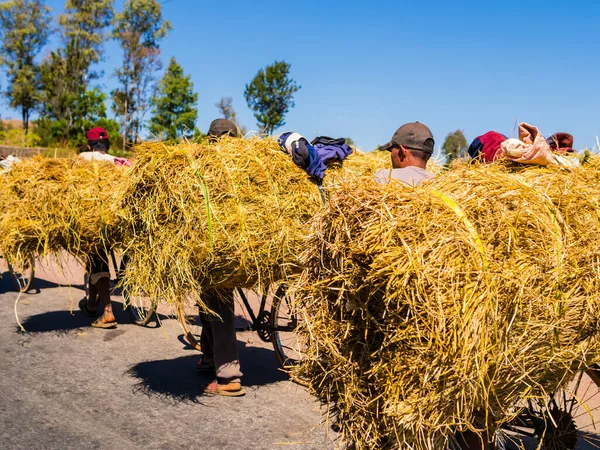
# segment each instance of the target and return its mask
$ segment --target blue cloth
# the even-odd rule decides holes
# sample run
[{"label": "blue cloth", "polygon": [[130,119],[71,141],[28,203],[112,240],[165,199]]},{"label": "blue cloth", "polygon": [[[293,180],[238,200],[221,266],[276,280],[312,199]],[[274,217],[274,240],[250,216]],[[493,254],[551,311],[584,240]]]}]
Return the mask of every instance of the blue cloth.
[{"label": "blue cloth", "polygon": [[331,144],[315,143],[314,147],[316,151],[320,156],[323,162],[327,165],[332,162],[337,161],[341,162],[348,156],[352,153],[352,149],[348,145],[344,143],[340,145],[338,144]]},{"label": "blue cloth", "polygon": [[313,146],[309,143],[307,139],[296,133],[290,132],[286,132],[279,137],[278,142],[283,151],[289,154],[296,165],[305,170],[308,175],[319,181],[323,179],[326,168],[325,164]]},{"label": "blue cloth", "polygon": [[352,153],[352,149],[346,144],[344,138],[334,139],[327,137],[317,137],[311,143],[304,137],[294,132],[286,132],[279,137],[278,142],[283,151],[289,154],[296,165],[306,171],[308,175],[319,181],[323,179],[328,164],[337,161],[342,162],[346,157]]}]

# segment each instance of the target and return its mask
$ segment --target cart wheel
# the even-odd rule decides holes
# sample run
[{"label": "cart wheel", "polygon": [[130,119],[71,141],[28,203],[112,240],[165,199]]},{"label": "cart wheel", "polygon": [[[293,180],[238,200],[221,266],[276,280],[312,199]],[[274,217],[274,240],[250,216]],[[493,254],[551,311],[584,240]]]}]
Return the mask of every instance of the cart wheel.
[{"label": "cart wheel", "polygon": [[34,280],[35,270],[34,261],[32,257],[22,266],[14,265],[7,262],[9,273],[15,287],[19,292],[24,293],[28,292],[32,286],[33,280]]},{"label": "cart wheel", "polygon": [[157,306],[150,298],[144,295],[138,296],[130,296],[127,292],[123,292],[123,296],[125,307],[132,321],[137,325],[142,326],[146,326],[155,319],[155,314]]},{"label": "cart wheel", "polygon": [[[522,429],[524,435],[534,436],[544,450],[581,450],[595,448],[600,448],[600,373],[597,366],[593,366],[589,369],[577,372],[572,380],[563,388],[552,394],[545,402],[529,400],[522,413],[513,425],[513,430],[519,435]],[[519,446],[521,442],[514,441]],[[528,430],[534,431],[529,434]]]},{"label": "cart wheel", "polygon": [[299,364],[303,356],[306,346],[306,342],[295,332],[301,320],[297,311],[294,311],[292,303],[293,299],[286,293],[287,286],[280,284],[273,298],[270,317],[273,336],[272,340],[276,356],[280,364],[293,381],[304,386],[308,386],[308,381],[293,374],[292,368]]},{"label": "cart wheel", "polygon": [[[145,295],[131,295],[127,290],[123,290],[123,296],[124,306],[134,324],[141,326],[148,326],[156,317],[157,302]],[[121,277],[125,270],[128,260],[125,256],[122,258],[120,266],[117,265],[115,256],[112,249],[110,253],[115,271],[117,284],[120,281]]]}]

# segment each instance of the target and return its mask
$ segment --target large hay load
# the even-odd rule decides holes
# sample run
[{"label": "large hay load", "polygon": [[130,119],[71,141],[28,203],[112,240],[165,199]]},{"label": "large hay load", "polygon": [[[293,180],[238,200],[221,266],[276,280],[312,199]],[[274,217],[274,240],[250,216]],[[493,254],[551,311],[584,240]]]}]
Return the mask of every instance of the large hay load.
[{"label": "large hay load", "polygon": [[445,449],[456,431],[494,429],[511,418],[513,407],[524,398],[542,398],[567,380],[572,373],[594,357],[600,308],[600,250],[598,243],[600,224],[597,185],[598,171],[582,168],[571,172],[548,169],[527,169],[520,174],[509,173],[502,164],[458,167],[415,189],[398,184],[379,185],[367,178],[354,178],[341,185],[315,218],[304,261],[306,268],[297,296],[306,321],[302,332],[307,344],[306,360],[297,370],[310,380],[312,392],[322,401],[341,428],[344,440],[361,449]]},{"label": "large hay load", "polygon": [[321,202],[318,190],[280,149],[274,141],[254,139],[246,140],[225,138],[214,144],[198,145],[182,145],[146,144],[136,148],[136,161],[124,191],[122,217],[130,226],[126,239],[125,251],[130,259],[124,275],[124,286],[134,294],[146,294],[157,301],[179,302],[202,286],[225,287],[264,285],[274,280],[281,280],[298,271],[305,223],[319,207]]},{"label": "large hay load", "polygon": [[120,243],[120,237],[117,210],[118,191],[125,175],[123,170],[108,162],[90,162],[76,158],[60,159],[37,156],[14,165],[11,170],[0,175],[0,205],[2,212],[0,223],[0,254],[8,260],[21,265],[33,256],[46,257],[58,254],[62,249],[75,256],[82,258],[98,249],[109,249]]},{"label": "large hay load", "polygon": [[[272,139],[246,139],[224,138],[214,143],[167,145],[160,143],[144,144],[136,149],[136,161],[130,173],[123,195],[121,217],[129,226],[125,239],[125,251],[129,259],[122,286],[134,295],[146,295],[155,301],[179,304],[190,296],[202,305],[197,293],[201,288],[247,287],[263,288],[273,282],[285,280],[303,270],[299,258],[304,248],[308,222],[323,205],[318,187],[292,161]],[[357,153],[327,172],[324,185],[337,183],[344,169],[363,176],[389,164],[389,153],[376,154]]]}]

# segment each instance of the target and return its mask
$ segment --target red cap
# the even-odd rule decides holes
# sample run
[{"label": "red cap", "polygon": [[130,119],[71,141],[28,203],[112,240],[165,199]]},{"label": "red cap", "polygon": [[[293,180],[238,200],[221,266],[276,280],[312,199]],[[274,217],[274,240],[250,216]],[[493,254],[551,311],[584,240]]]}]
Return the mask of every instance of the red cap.
[{"label": "red cap", "polygon": [[108,140],[109,138],[108,134],[106,130],[100,127],[95,127],[88,131],[87,136],[87,140],[89,141]]}]

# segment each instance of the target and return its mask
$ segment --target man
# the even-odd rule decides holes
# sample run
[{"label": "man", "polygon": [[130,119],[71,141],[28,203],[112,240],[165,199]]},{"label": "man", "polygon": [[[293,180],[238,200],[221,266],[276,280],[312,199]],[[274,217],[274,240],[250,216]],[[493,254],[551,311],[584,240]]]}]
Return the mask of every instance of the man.
[{"label": "man", "polygon": [[[208,289],[202,293],[201,297],[206,306],[218,316],[200,312],[200,319],[202,324],[201,345],[203,355],[196,365],[198,370],[216,374],[216,379],[205,387],[204,392],[209,395],[240,396],[246,395],[241,385],[241,378],[243,374],[240,369],[235,324],[233,289]],[[213,142],[224,136],[239,137],[238,127],[231,121],[224,119],[216,119],[211,123],[207,135],[209,140]]]},{"label": "man", "polygon": [[[380,147],[381,150],[387,150],[391,152],[392,170],[386,169],[379,170],[375,175],[376,181],[382,184],[386,184],[396,180],[410,186],[418,186],[423,182],[434,177],[434,174],[426,170],[427,164],[434,150],[434,140],[431,130],[423,124],[418,122],[404,124],[398,128],[388,143]],[[469,431],[455,434],[456,443],[459,450],[489,450],[489,446],[478,434]],[[456,449],[455,445],[450,447]]]},{"label": "man", "polygon": [[426,170],[427,163],[434,151],[434,141],[432,133],[428,127],[418,122],[414,122],[405,124],[398,128],[388,143],[380,147],[381,150],[387,150],[391,152],[392,170],[386,169],[379,170],[375,175],[376,181],[382,184],[390,183],[391,180],[397,180],[410,186],[416,186],[427,180],[432,178],[434,174]]},{"label": "man", "polygon": [[231,121],[223,118],[219,118],[212,121],[209,127],[208,131],[207,136],[209,140],[214,141],[223,136],[240,137],[240,133],[238,127]]},{"label": "man", "polygon": [[[98,249],[94,254],[88,255],[88,261],[86,269],[89,276],[89,294],[87,298],[82,299],[79,303],[80,310],[85,314],[91,317],[98,317],[96,312],[98,299],[99,298],[103,307],[103,312],[101,316],[92,322],[91,326],[96,328],[109,329],[118,327],[112,309],[110,294],[110,277],[107,252],[103,249]],[[109,137],[107,132],[102,128],[97,127],[90,130],[87,135],[87,151],[80,153],[79,157],[89,161],[100,160],[114,161],[114,157],[107,153],[110,147]]]}]

